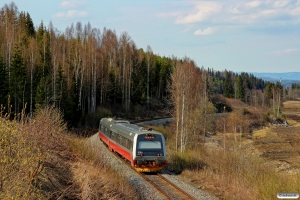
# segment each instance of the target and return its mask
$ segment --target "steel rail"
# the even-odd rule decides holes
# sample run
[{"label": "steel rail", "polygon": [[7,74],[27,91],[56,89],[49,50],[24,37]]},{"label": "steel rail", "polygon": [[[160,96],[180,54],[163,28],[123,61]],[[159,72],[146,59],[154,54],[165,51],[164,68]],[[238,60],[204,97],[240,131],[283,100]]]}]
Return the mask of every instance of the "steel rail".
[{"label": "steel rail", "polygon": [[160,174],[157,174],[158,176],[159,177],[166,182],[171,185],[173,186],[171,187],[173,187],[178,191],[179,191],[183,194],[189,199],[194,199],[191,195],[187,193],[183,190],[171,182]]}]

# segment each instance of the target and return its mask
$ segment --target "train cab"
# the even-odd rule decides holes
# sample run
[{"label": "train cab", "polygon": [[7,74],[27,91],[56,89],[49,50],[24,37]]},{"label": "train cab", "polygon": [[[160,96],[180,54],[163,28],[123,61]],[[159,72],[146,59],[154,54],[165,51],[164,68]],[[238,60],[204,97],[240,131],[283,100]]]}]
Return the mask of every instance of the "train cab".
[{"label": "train cab", "polygon": [[162,134],[158,134],[157,132],[152,131],[148,131],[145,133],[141,133],[137,135],[136,140],[135,146],[133,150],[134,156],[133,154],[134,167],[135,167],[137,171],[148,172],[159,171],[165,167],[166,161],[165,140]]}]

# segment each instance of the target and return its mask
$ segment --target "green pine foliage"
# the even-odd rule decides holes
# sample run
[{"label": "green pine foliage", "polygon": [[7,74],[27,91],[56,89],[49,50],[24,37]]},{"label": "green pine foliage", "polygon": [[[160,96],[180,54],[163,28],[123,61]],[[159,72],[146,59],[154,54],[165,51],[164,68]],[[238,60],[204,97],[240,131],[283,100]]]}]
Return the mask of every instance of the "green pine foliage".
[{"label": "green pine foliage", "polygon": [[245,91],[243,84],[243,82],[241,76],[238,75],[236,79],[236,87],[235,98],[241,100],[243,100],[244,99]]},{"label": "green pine foliage", "polygon": [[224,88],[224,96],[230,98],[234,96],[234,90],[231,76],[230,76],[231,74],[229,72],[225,71],[225,75]]},{"label": "green pine foliage", "polygon": [[4,61],[2,56],[0,56],[0,105],[6,105],[6,101],[5,98],[6,100],[7,90],[7,83],[8,85],[7,78],[8,78],[6,69]]},{"label": "green pine foliage", "polygon": [[11,97],[14,108],[15,113],[19,113],[25,105],[25,101],[26,81],[27,77],[26,68],[18,46],[16,46],[14,52],[10,68],[9,87],[9,93]]}]

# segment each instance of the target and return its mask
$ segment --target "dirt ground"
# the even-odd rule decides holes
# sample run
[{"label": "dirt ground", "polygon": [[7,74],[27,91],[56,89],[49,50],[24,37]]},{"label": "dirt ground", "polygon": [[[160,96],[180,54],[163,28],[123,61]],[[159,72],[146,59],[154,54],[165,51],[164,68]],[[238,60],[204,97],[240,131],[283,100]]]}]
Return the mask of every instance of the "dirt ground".
[{"label": "dirt ground", "polygon": [[256,154],[261,157],[265,159],[266,163],[271,166],[275,167],[278,172],[287,173],[292,173],[300,170],[300,101],[288,101],[284,103],[283,113],[286,117],[289,126],[279,125],[275,125],[269,124],[262,129],[254,131],[252,139],[244,139],[241,144],[248,152],[252,154]]},{"label": "dirt ground", "polygon": [[[272,125],[271,123],[259,129],[254,131],[251,138],[247,137],[242,137],[238,134],[228,133],[226,135],[226,140],[232,142],[237,141],[241,149],[249,154],[256,155],[264,159],[267,165],[275,168],[278,172],[283,173],[292,173],[300,170],[300,101],[288,101],[283,103],[284,107],[283,109],[283,113],[286,117],[288,124],[287,126],[283,125]],[[223,134],[221,133],[213,137],[208,140],[209,142],[205,146],[212,148],[221,148],[223,141]]]}]

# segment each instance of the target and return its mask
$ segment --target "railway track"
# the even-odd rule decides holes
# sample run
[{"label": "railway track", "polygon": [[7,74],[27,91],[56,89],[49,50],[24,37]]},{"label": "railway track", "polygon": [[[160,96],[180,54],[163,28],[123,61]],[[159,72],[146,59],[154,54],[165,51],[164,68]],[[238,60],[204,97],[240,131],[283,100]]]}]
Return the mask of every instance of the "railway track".
[{"label": "railway track", "polygon": [[155,188],[168,199],[173,200],[173,199],[180,200],[195,199],[190,195],[188,194],[184,191],[171,182],[165,178],[160,174],[144,174],[140,173],[141,176],[150,184]]},{"label": "railway track", "polygon": [[116,153],[113,153],[114,156],[125,164],[138,174],[141,177],[152,186],[161,194],[167,199],[172,200],[194,200],[195,198],[190,195],[180,188],[178,187],[160,174],[158,173],[150,173],[148,174],[136,171],[135,169],[131,167],[130,163],[128,162]]}]

